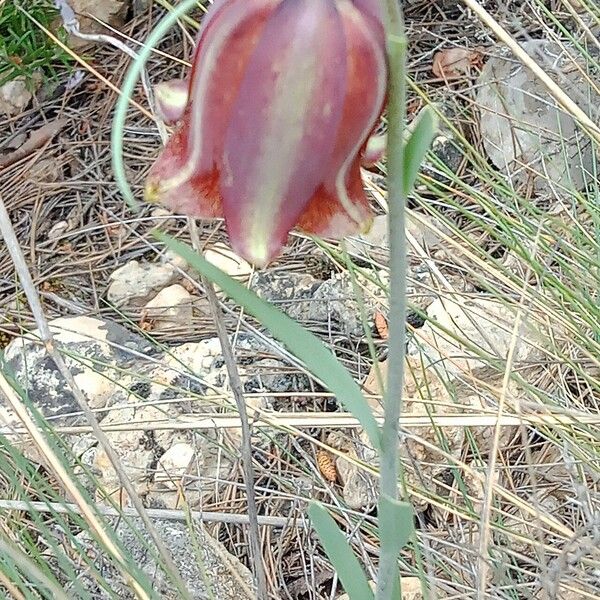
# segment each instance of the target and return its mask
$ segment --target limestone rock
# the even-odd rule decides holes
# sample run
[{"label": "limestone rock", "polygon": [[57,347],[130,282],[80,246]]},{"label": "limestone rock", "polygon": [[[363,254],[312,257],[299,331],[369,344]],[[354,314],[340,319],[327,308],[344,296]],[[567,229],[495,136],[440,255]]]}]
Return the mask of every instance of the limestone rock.
[{"label": "limestone rock", "polygon": [[239,279],[246,279],[253,273],[253,268],[249,263],[239,256],[226,246],[222,244],[217,244],[206,251],[204,256],[206,260],[232,277]]},{"label": "limestone rock", "polygon": [[[81,316],[55,319],[49,323],[58,346],[64,350],[63,357],[67,366],[93,409],[103,408],[116,402],[123,393],[117,384],[121,378],[120,369],[125,368],[132,363],[132,356],[128,349],[141,353],[150,352],[150,346],[144,339],[112,321]],[[82,422],[79,406],[53,361],[39,342],[38,330],[13,340],[5,350],[7,366],[27,392],[31,400],[47,418],[51,418],[54,424],[70,425]],[[102,420],[104,413],[100,412],[97,417]]]},{"label": "limestone rock", "polygon": [[345,456],[338,456],[335,461],[338,477],[343,487],[342,492],[344,500],[348,507],[357,510],[365,509],[369,510],[376,505],[378,498],[378,482],[374,476],[357,465],[355,461],[362,461],[372,465],[377,462],[377,454],[370,445],[364,434],[360,435],[358,439],[348,438],[337,432],[332,432],[328,438],[329,445],[344,452]]},{"label": "limestone rock", "polygon": [[[531,314],[522,318],[515,340],[513,340],[513,330],[518,309],[492,298],[480,297],[468,299],[450,296],[434,300],[427,310],[427,315],[435,324],[427,322],[409,343],[408,352],[411,357],[422,356],[427,364],[436,365],[437,370],[452,379],[471,374],[477,377],[494,377],[502,373],[503,366],[513,341],[515,343],[514,362],[515,367],[541,358],[545,344],[543,331]],[[474,349],[475,347],[483,354],[483,359]]]},{"label": "limestone rock", "polygon": [[313,294],[322,282],[310,275],[305,273],[274,271],[257,271],[253,276],[251,282],[252,289],[262,298],[270,302],[294,319],[305,323],[309,318]]},{"label": "limestone rock", "polygon": [[[417,577],[402,577],[402,600],[423,600],[423,595],[421,589],[421,580]],[[349,600],[348,594],[342,594],[336,600]],[[374,592],[376,588],[376,583],[370,580],[369,585]]]},{"label": "limestone rock", "polygon": [[346,272],[334,274],[331,278],[321,284],[315,292],[308,312],[309,320],[322,323],[329,329],[336,330],[350,337],[361,337],[365,334],[361,316],[361,301],[357,297],[355,285],[361,290],[364,307],[368,320],[378,311],[384,311],[387,304],[386,288],[388,281],[387,271],[383,270],[378,271],[365,269],[365,275],[357,274],[355,283],[353,283],[352,276]]},{"label": "limestone rock", "polygon": [[[437,480],[445,476],[448,466],[448,462],[441,449],[441,439],[445,447],[444,452],[459,458],[463,449],[465,436],[464,429],[461,425],[437,425],[432,420],[436,413],[447,415],[464,412],[464,405],[452,396],[448,387],[434,368],[423,368],[420,359],[410,358],[406,359],[404,389],[402,393],[403,402],[402,417],[414,417],[416,424],[405,430],[400,451],[407,481],[413,487],[427,491],[435,489]],[[367,377],[367,391],[373,394],[382,394],[375,377]],[[426,500],[415,495],[410,500],[417,509],[424,509],[428,504]],[[385,382],[387,375],[387,361],[382,361],[379,365],[380,373]],[[360,438],[363,445],[370,448],[366,434],[362,431]],[[377,455],[373,454],[370,465],[376,460]],[[440,489],[438,493],[447,495],[447,491]]]},{"label": "limestone rock", "polygon": [[24,76],[19,76],[14,79],[3,84],[0,88],[0,115],[13,116],[20,114],[28,105],[31,101],[33,96],[28,86]]},{"label": "limestone rock", "polygon": [[174,284],[163,289],[151,300],[145,305],[144,310],[145,318],[149,319],[153,321],[153,329],[158,330],[166,330],[175,327],[179,327],[191,324],[193,316],[193,296],[182,286],[178,284]]},{"label": "limestone rock", "polygon": [[[155,519],[152,524],[165,544],[193,600],[208,600],[213,597],[222,600],[251,600],[256,597],[251,573],[236,557],[228,553],[224,545],[210,535],[199,521],[192,521],[193,534],[186,523]],[[165,600],[177,600],[182,596],[156,562],[154,553],[148,550],[152,542],[140,518],[131,519],[131,527],[121,521],[115,530],[122,546],[126,548],[136,566],[150,578],[155,596]],[[119,572],[112,561],[107,558],[105,552],[99,552],[86,531],[79,534],[79,540],[94,558],[96,567],[102,578],[110,583],[111,595],[97,585],[96,579],[88,575],[89,569],[86,567],[80,578],[83,584],[93,597],[102,600],[116,596],[124,600],[132,600],[136,597],[130,588],[125,585]],[[143,542],[138,538],[141,534]]]},{"label": "limestone rock", "polygon": [[162,289],[170,285],[178,278],[178,274],[171,264],[141,263],[136,260],[132,260],[113,272],[110,277],[111,282],[107,291],[107,297],[110,303],[119,308],[141,307]]},{"label": "limestone rock", "polygon": [[195,455],[195,449],[190,443],[180,442],[176,442],[159,458],[155,481],[159,480],[164,481],[166,486],[172,489],[176,488],[176,481],[181,479],[188,471]]},{"label": "limestone rock", "polygon": [[[580,190],[592,183],[594,170],[594,151],[591,140],[558,105],[537,77],[504,49],[499,55],[489,58],[477,82],[476,104],[480,111],[480,126],[484,147],[492,162],[510,178],[516,186],[532,182],[538,192],[550,192],[563,186]],[[564,48],[545,40],[530,40],[521,43],[522,48],[556,81],[594,122],[598,122],[600,115],[598,95],[573,66],[571,56]]]}]

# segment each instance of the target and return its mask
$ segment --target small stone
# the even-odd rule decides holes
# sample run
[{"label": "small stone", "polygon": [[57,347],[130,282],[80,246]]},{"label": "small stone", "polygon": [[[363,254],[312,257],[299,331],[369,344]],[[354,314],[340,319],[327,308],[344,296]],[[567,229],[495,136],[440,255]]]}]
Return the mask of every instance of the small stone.
[{"label": "small stone", "polygon": [[341,451],[345,455],[336,457],[335,462],[338,477],[343,487],[342,494],[345,502],[351,509],[360,510],[366,508],[370,509],[378,502],[377,479],[370,473],[361,468],[357,461],[361,461],[370,464],[377,464],[378,458],[365,435],[362,431],[357,438],[348,436],[338,431],[333,431],[328,436],[327,442],[331,447]]},{"label": "small stone", "polygon": [[221,358],[221,347],[219,339],[215,337],[195,342],[190,342],[171,348],[164,360],[165,367],[170,368],[170,377],[177,377],[179,374],[189,372],[201,377],[210,377],[212,383],[216,371],[215,362]]},{"label": "small stone", "polygon": [[[388,215],[379,215],[374,218],[372,226],[368,232],[357,236],[348,238],[346,243],[348,252],[359,257],[365,257],[373,259],[381,264],[386,265],[389,259],[388,220]],[[422,247],[431,250],[435,250],[444,246],[444,241],[437,231],[441,234],[450,235],[450,231],[439,220],[422,213],[407,209],[406,216],[406,226],[409,237],[409,243],[413,240]]]},{"label": "small stone", "polygon": [[48,240],[55,240],[61,237],[69,228],[69,223],[65,220],[61,220],[54,224],[48,233]]},{"label": "small stone", "polygon": [[18,76],[0,86],[0,114],[8,116],[14,116],[19,114],[24,111],[33,98],[33,95],[28,86],[25,76]]},{"label": "small stone", "polygon": [[311,382],[309,377],[305,374],[298,371],[298,369],[288,366],[280,360],[271,358],[266,358],[251,362],[251,382],[256,384],[256,391],[267,391],[273,393],[281,393],[288,392],[299,393],[311,390]]},{"label": "small stone", "polygon": [[422,587],[421,581],[419,577],[402,577],[402,600],[423,600]]},{"label": "small stone", "polygon": [[170,285],[177,279],[178,275],[172,265],[149,263],[140,263],[136,260],[132,260],[113,272],[110,277],[111,282],[107,291],[107,295],[109,302],[118,308],[127,307],[138,307],[142,306],[159,291],[163,288]]},{"label": "small stone", "polygon": [[[134,425],[146,422],[151,415],[144,414],[142,410],[125,405],[121,408],[112,408],[103,421],[103,426],[116,425],[128,425],[133,428],[116,431],[107,431],[106,434],[113,449],[116,453],[127,476],[134,486],[139,494],[145,494],[147,490],[147,481],[154,458],[157,450],[155,442],[150,435],[142,430],[133,430]],[[120,480],[108,456],[103,448],[99,447],[95,455],[93,466],[97,471],[103,488],[102,493],[112,494],[120,489]],[[164,419],[164,415],[159,413],[153,417]]]},{"label": "small stone", "polygon": [[[348,594],[345,593],[339,596],[338,596],[337,600],[350,600],[350,598]],[[368,583],[372,591],[376,591],[376,582],[371,580]],[[404,598],[401,600],[405,600]]]},{"label": "small stone", "polygon": [[[388,282],[388,273],[384,270],[363,269],[363,273],[356,274],[354,283],[351,276],[348,272],[336,273],[328,280],[322,283],[315,292],[309,306],[308,314],[309,320],[324,324],[330,329],[338,329],[343,334],[353,338],[364,336],[364,329],[361,317],[361,302],[364,306],[364,310],[370,327],[374,326],[371,319],[376,312],[386,312],[387,298],[386,290]],[[357,298],[355,286],[361,291],[362,299]]]},{"label": "small stone", "polygon": [[144,306],[145,318],[153,320],[153,329],[159,331],[182,326],[189,326],[193,318],[193,296],[182,286],[177,283],[163,289],[150,301]]},{"label": "small stone", "polygon": [[223,244],[217,244],[205,252],[205,258],[206,260],[232,277],[240,279],[247,279],[253,273],[253,267],[246,261],[237,255]]},{"label": "small stone", "polygon": [[389,256],[388,223],[388,219],[387,215],[378,215],[374,217],[373,222],[369,230],[356,236],[349,237],[346,241],[346,248],[349,254],[361,257],[369,257],[380,262],[387,263]]},{"label": "small stone", "polygon": [[173,249],[168,249],[161,255],[160,259],[161,263],[168,266],[172,266],[173,268],[182,270],[183,271],[187,271],[189,267],[187,261],[178,255]]},{"label": "small stone", "polygon": [[[497,398],[489,397],[483,390],[480,394],[468,396],[464,402],[470,409],[470,414],[494,414],[497,410],[498,402]],[[475,426],[471,428],[472,439],[477,448],[478,452],[483,455],[487,454],[491,450],[495,434],[495,426]],[[519,405],[519,398],[524,396],[523,390],[518,386],[512,382],[510,382],[506,391],[504,401],[506,407],[513,407]],[[517,433],[519,429],[518,425],[503,425],[500,430],[499,443],[499,449],[507,448]]]},{"label": "small stone", "polygon": [[[461,480],[465,487],[472,505],[473,512],[477,515],[481,514],[485,492],[486,479],[488,466],[485,461],[478,459],[474,459],[468,463],[469,469],[464,469],[460,475]],[[457,489],[456,494],[457,496],[456,503],[461,504],[466,503],[461,489]],[[492,485],[497,484],[500,478],[497,471],[492,474]]]},{"label": "small stone", "polygon": [[[364,461],[372,464],[375,459],[374,452],[370,446],[365,446],[358,444],[355,449],[351,449],[346,453],[346,457],[337,456],[335,462],[338,476],[343,486],[342,493],[345,502],[348,507],[354,510],[370,510],[376,505],[378,497],[378,490],[376,478],[356,464],[356,461]],[[371,459],[367,460],[367,455]]]},{"label": "small stone", "polygon": [[[444,475],[447,468],[447,459],[443,454],[450,454],[458,459],[461,455],[465,437],[464,426],[438,425],[431,422],[437,411],[445,415],[462,412],[465,408],[452,397],[447,386],[434,368],[424,368],[420,359],[408,357],[405,364],[405,380],[402,395],[403,403],[402,416],[420,418],[420,422],[403,433],[403,441],[400,452],[404,467],[407,483],[416,489],[430,491],[436,487],[437,480]],[[376,464],[378,460],[365,433],[361,430],[360,437],[364,461],[371,465]],[[376,378],[372,377],[367,380],[367,391],[376,395],[382,395]],[[417,510],[424,510],[428,504],[426,500],[414,494],[411,501]],[[388,365],[387,360],[379,363],[380,372],[384,382],[386,381]],[[444,453],[437,450],[440,445],[440,439],[444,439]],[[365,452],[367,448],[373,453],[367,461]],[[447,491],[440,489],[438,493],[447,495]]]},{"label": "small stone", "polygon": [[36,161],[30,168],[29,175],[30,180],[39,183],[50,183],[58,181],[62,178],[63,175],[60,163],[53,159],[49,158],[43,158]]},{"label": "small stone", "polygon": [[157,206],[152,209],[150,214],[151,218],[155,219],[161,222],[161,223],[174,221],[173,212],[161,206]]},{"label": "small stone", "polygon": [[161,481],[167,488],[176,489],[177,485],[177,480],[181,479],[187,472],[194,457],[195,451],[192,445],[188,443],[180,442],[172,445],[159,459],[155,481]]}]

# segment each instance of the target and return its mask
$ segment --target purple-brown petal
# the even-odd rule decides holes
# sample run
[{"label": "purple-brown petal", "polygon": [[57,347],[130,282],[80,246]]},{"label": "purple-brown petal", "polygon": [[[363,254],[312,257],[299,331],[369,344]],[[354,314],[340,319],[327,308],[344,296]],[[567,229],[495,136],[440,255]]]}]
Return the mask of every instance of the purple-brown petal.
[{"label": "purple-brown petal", "polygon": [[372,20],[368,19],[350,3],[344,3],[340,8],[347,45],[347,87],[342,119],[335,143],[334,150],[324,187],[313,197],[307,210],[299,220],[299,226],[306,231],[325,237],[339,238],[368,228],[371,218],[371,213],[366,195],[363,189],[360,170],[361,155],[369,138],[376,126],[383,107],[386,92],[387,70],[384,41]]},{"label": "purple-brown petal", "polygon": [[283,0],[267,21],[258,45],[248,64],[231,116],[225,143],[222,178],[222,193],[225,216],[232,244],[238,253],[259,265],[265,264],[277,254],[320,184],[326,178],[343,108],[346,83],[346,48],[342,23],[335,3],[330,0]]}]

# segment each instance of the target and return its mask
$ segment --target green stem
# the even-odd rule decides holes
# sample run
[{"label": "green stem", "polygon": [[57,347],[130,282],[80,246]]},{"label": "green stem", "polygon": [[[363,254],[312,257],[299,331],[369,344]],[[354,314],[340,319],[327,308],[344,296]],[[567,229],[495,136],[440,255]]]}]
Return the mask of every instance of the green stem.
[{"label": "green stem", "polygon": [[[398,498],[398,462],[399,428],[404,372],[406,336],[406,281],[407,269],[405,223],[405,208],[406,200],[404,176],[404,149],[403,132],[406,115],[406,40],[402,13],[397,0],[385,0],[384,9],[387,14],[386,34],[390,77],[388,101],[388,147],[387,151],[390,270],[390,300],[388,358],[388,378],[384,398],[384,423],[382,431],[382,447],[380,463],[380,497]],[[392,547],[387,536],[381,535],[380,561],[376,595],[376,600],[396,600],[395,595],[399,589],[398,559],[396,546]]]}]

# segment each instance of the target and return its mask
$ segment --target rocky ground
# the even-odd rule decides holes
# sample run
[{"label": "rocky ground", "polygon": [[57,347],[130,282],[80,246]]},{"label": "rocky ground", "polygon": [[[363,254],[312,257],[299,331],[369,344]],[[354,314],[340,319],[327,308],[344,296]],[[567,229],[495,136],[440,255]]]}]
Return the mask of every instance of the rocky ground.
[{"label": "rocky ground", "polygon": [[[402,455],[407,496],[416,510],[417,548],[403,554],[404,599],[476,597],[483,571],[485,598],[594,598],[600,588],[600,453],[598,432],[600,356],[598,316],[598,212],[597,146],[554,101],[542,83],[459,2],[406,0],[411,86],[409,108],[411,121],[425,103],[434,102],[443,121],[408,209],[409,250],[407,375],[404,390]],[[110,131],[116,94],[130,59],[112,43],[72,38],[70,43],[89,65],[28,88],[21,79],[0,87],[0,188],[56,340],[75,379],[98,418],[135,489],[149,509],[193,598],[253,597],[237,414],[211,308],[201,281],[186,263],[154,241],[155,227],[189,241],[191,234],[187,219],[145,204],[135,213],[121,200],[112,177]],[[317,499],[333,507],[368,569],[376,564],[375,510],[377,457],[362,431],[350,425],[341,405],[257,322],[218,292],[253,424],[254,467],[264,555],[272,598],[342,598],[339,584],[305,517],[306,502]],[[379,213],[370,232],[339,245],[294,235],[283,257],[261,272],[230,252],[221,222],[201,223],[198,237],[205,257],[321,337],[362,386],[374,412],[380,411],[381,379],[387,369],[387,257],[385,163],[365,173],[366,186]],[[40,344],[37,327],[6,252],[0,252],[0,347],[4,348],[3,370],[13,375],[61,438],[85,489],[98,505],[132,506],[106,453],[99,445],[65,379]],[[598,19],[580,2],[532,2],[482,3],[593,121],[599,121]],[[115,40],[143,40],[163,13],[162,3],[120,0],[70,1],[71,6],[112,24]],[[130,110],[125,139],[127,174],[137,194],[161,143],[155,123],[135,107]],[[149,79],[156,82],[188,70],[174,58],[190,58],[190,36],[180,28],[171,33],[149,65]],[[158,597],[178,597],[132,530],[143,530],[139,522],[127,527],[110,521],[139,568],[152,577]],[[77,530],[78,543],[120,599],[130,597],[119,571],[103,556],[85,530]],[[44,456],[22,436],[19,418],[6,402],[0,413],[3,431],[32,464],[51,472]],[[113,597],[83,570],[78,585],[94,597]],[[187,509],[212,514],[208,520],[185,523]],[[92,19],[82,19],[82,31],[107,31]],[[423,596],[416,575],[423,570],[430,596]],[[13,501],[19,496],[7,483],[0,496]],[[482,571],[481,546],[489,557],[489,569]],[[141,86],[133,100],[148,107]]]}]

